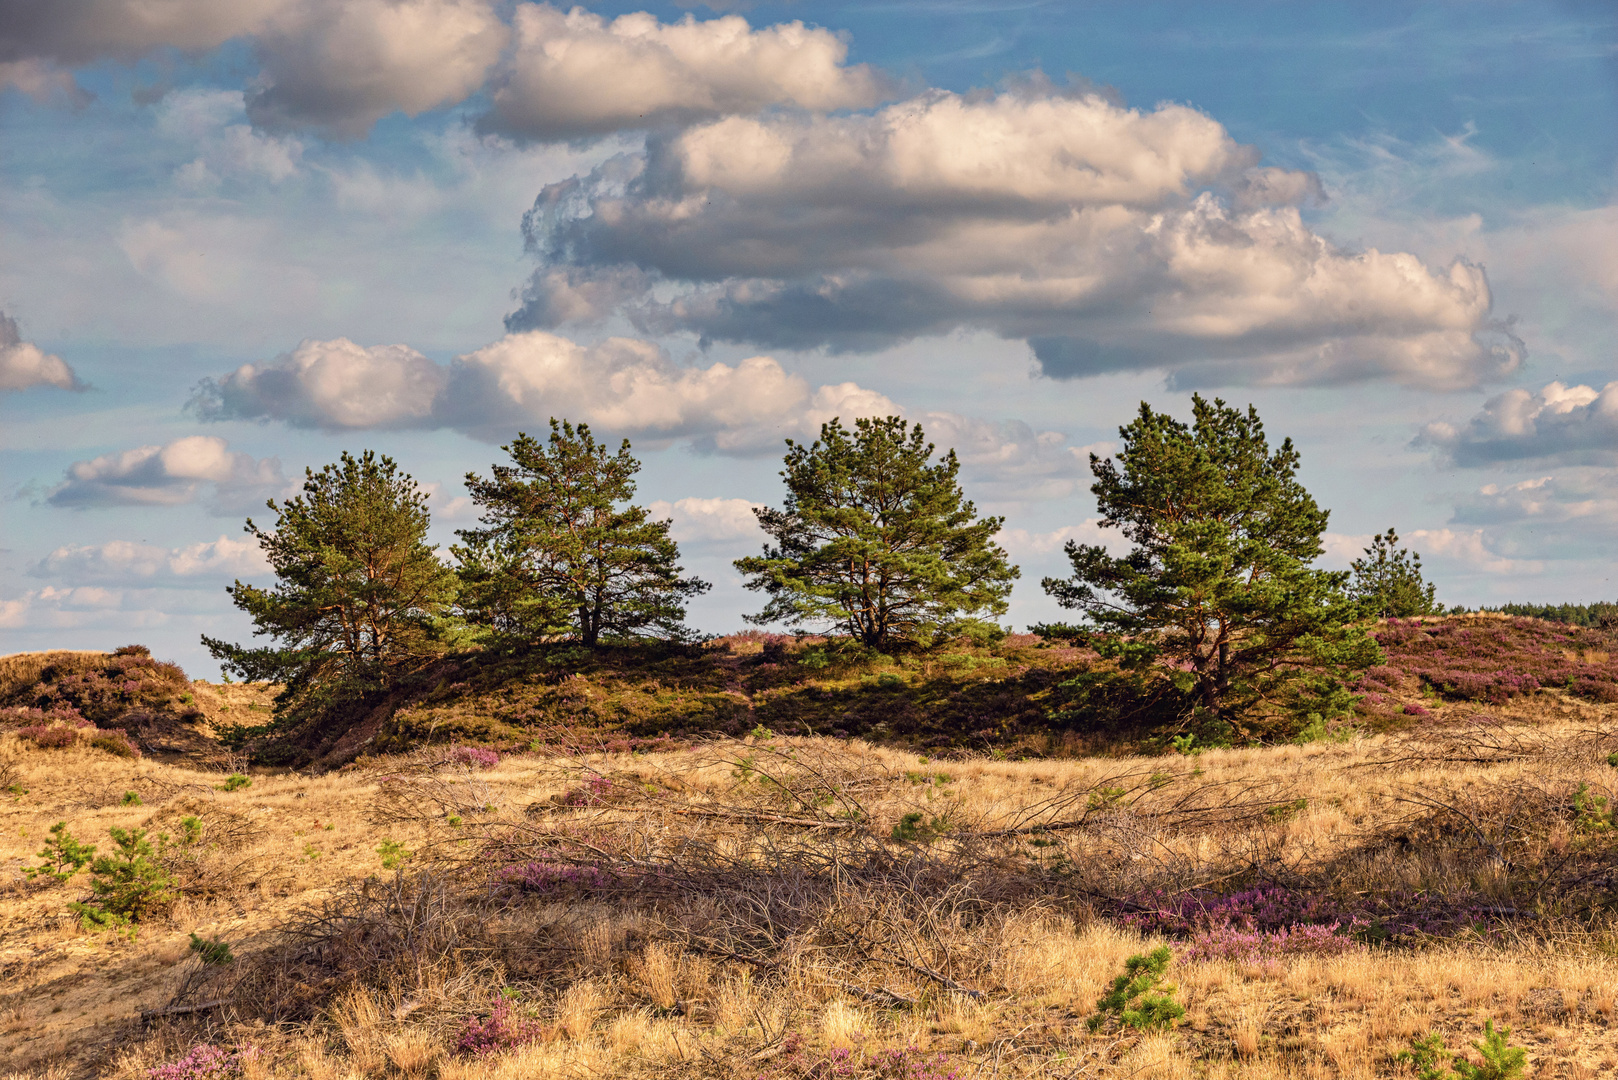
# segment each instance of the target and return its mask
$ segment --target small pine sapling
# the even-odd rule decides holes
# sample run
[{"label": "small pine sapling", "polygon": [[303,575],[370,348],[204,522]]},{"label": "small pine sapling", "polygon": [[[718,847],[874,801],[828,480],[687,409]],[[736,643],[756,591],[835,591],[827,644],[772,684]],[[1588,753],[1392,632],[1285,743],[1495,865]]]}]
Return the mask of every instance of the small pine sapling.
[{"label": "small pine sapling", "polygon": [[1510,1029],[1503,1026],[1497,1030],[1491,1020],[1487,1020],[1483,1039],[1470,1044],[1483,1058],[1483,1065],[1475,1065],[1465,1059],[1456,1059],[1455,1070],[1461,1080],[1519,1080],[1526,1075],[1527,1057],[1526,1048],[1509,1046]]},{"label": "small pine sapling", "polygon": [[412,857],[413,852],[405,848],[403,844],[388,837],[376,849],[384,869],[396,870]]},{"label": "small pine sapling", "polygon": [[1448,1066],[1454,1055],[1448,1050],[1443,1035],[1431,1032],[1424,1038],[1412,1039],[1410,1047],[1396,1055],[1394,1059],[1396,1063],[1409,1064],[1415,1072],[1417,1080],[1454,1080],[1455,1074]]},{"label": "small pine sapling", "polygon": [[25,869],[25,873],[30,880],[42,875],[52,877],[59,882],[65,882],[91,862],[95,855],[96,845],[81,845],[67,829],[65,820],[52,826],[49,832],[51,838],[36,856],[45,861],[42,865]]},{"label": "small pine sapling", "polygon": [[235,773],[228,776],[219,789],[227,792],[234,792],[251,786],[252,780],[244,774]]},{"label": "small pine sapling", "polygon": [[233,962],[234,957],[228,943],[222,941],[217,935],[209,941],[192,931],[189,944],[190,951],[196,954],[204,964],[212,966],[224,966]]},{"label": "small pine sapling", "polygon": [[84,929],[92,931],[114,929],[134,935],[133,924],[166,907],[174,898],[171,875],[153,857],[153,851],[142,829],[126,830],[114,827],[108,831],[117,849],[116,854],[95,857],[90,863],[92,899],[88,902],[69,905],[71,910],[79,915]]},{"label": "small pine sapling", "polygon": [[1171,998],[1177,988],[1172,984],[1159,984],[1171,959],[1169,947],[1160,946],[1149,954],[1132,956],[1127,959],[1124,973],[1114,979],[1110,989],[1097,1000],[1097,1013],[1087,1021],[1091,1031],[1099,1030],[1110,1017],[1116,1017],[1123,1027],[1150,1030],[1171,1026],[1185,1015],[1185,1009]]},{"label": "small pine sapling", "polygon": [[1448,1051],[1444,1038],[1439,1033],[1429,1033],[1425,1038],[1412,1040],[1410,1048],[1395,1055],[1395,1062],[1410,1065],[1415,1071],[1418,1080],[1522,1080],[1526,1073],[1527,1057],[1525,1048],[1509,1046],[1510,1029],[1505,1027],[1498,1029],[1488,1019],[1483,1038],[1471,1044],[1483,1059],[1481,1066]]}]

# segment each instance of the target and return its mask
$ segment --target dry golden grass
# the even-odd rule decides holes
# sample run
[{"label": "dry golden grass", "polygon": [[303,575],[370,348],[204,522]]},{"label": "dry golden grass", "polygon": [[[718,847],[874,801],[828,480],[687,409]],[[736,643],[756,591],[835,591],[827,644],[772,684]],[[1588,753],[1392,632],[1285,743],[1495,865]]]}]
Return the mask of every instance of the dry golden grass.
[{"label": "dry golden grass", "polygon": [[[1566,810],[1575,787],[1615,796],[1613,710],[1543,695],[1497,723],[1332,744],[1210,751],[1195,757],[939,762],[860,743],[810,739],[744,740],[647,755],[510,756],[483,772],[425,752],[318,776],[256,774],[249,789],[224,793],[220,773],[107,756],[82,747],[46,752],[0,736],[0,759],[28,792],[0,800],[0,1075],[139,1077],[200,1041],[259,1048],[242,1075],[305,1078],[776,1077],[824,1076],[835,1058],[857,1075],[880,1076],[887,1048],[947,1057],[936,1076],[1363,1077],[1398,1075],[1390,1055],[1431,1029],[1463,1048],[1490,1018],[1510,1026],[1540,1076],[1608,1076],[1618,1069],[1617,960],[1606,922],[1566,880],[1614,870],[1611,845]],[[1157,945],[1104,916],[1108,898],[1219,881],[1291,880],[1481,896],[1523,912],[1500,937],[1254,963],[1178,962],[1170,971],[1187,1018],[1175,1031],[1144,1035],[1085,1027],[1097,997],[1129,956]],[[84,875],[63,886],[22,877],[52,822],[64,820],[81,840],[105,845],[109,826],[171,830],[182,815],[198,815],[231,841],[210,855],[212,891],[185,897],[131,941],[81,931],[65,907],[86,893]],[[527,1044],[480,1059],[455,1054],[459,1034],[504,992],[537,1033]],[[535,894],[501,887],[492,870],[529,861],[606,870]],[[238,961],[206,970],[187,947],[189,933],[230,942]],[[384,870],[377,848],[389,840],[414,854],[398,875]],[[238,688],[217,687],[213,702],[251,704]],[[890,838],[909,819],[922,833],[911,843]],[[174,1005],[207,1007],[141,1018]]]}]

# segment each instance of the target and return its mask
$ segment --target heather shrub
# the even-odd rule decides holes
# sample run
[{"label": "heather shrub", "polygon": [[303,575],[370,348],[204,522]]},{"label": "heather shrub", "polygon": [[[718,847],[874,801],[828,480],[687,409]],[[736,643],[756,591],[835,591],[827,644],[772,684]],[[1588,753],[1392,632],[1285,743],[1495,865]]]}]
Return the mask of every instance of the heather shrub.
[{"label": "heather shrub", "polygon": [[577,865],[539,861],[530,861],[505,867],[497,873],[497,880],[521,890],[545,896],[570,895],[600,891],[611,884],[613,878],[602,868],[592,865]]},{"label": "heather shrub", "polygon": [[543,1038],[547,1032],[546,1026],[536,1019],[520,1015],[511,1000],[502,997],[495,1003],[489,1016],[470,1019],[463,1028],[454,1048],[457,1055],[468,1057],[480,1057],[509,1050]]},{"label": "heather shrub", "polygon": [[499,763],[500,757],[499,753],[493,750],[475,747],[458,746],[451,749],[448,758],[450,762],[475,768],[486,769],[492,768]]},{"label": "heather shrub", "polygon": [[190,682],[179,666],[154,660],[146,646],[132,645],[119,648],[111,655],[100,653],[52,653],[39,656],[35,665],[12,672],[4,684],[5,703],[49,709],[71,709],[95,725],[113,726],[133,710],[169,710],[187,716],[200,715],[194,704],[183,699],[190,697]]},{"label": "heather shrub", "polygon": [[1097,1000],[1097,1013],[1088,1020],[1089,1029],[1096,1032],[1114,1017],[1122,1027],[1147,1030],[1171,1026],[1186,1014],[1184,1008],[1172,999],[1176,986],[1160,982],[1172,957],[1167,946],[1160,946],[1149,954],[1132,956],[1127,959],[1124,972],[1113,979],[1110,989]]},{"label": "heather shrub", "polygon": [[39,749],[62,749],[74,745],[78,740],[78,733],[75,728],[64,726],[34,725],[18,729],[18,736],[34,743]]},{"label": "heather shrub", "polygon": [[1341,924],[1321,925],[1300,924],[1275,930],[1252,930],[1227,923],[1196,932],[1182,956],[1184,960],[1224,960],[1238,962],[1258,962],[1296,955],[1339,955],[1360,947]]},{"label": "heather shrub", "polygon": [[1222,896],[1201,889],[1175,894],[1156,892],[1136,896],[1130,904],[1137,909],[1120,916],[1122,925],[1144,932],[1188,936],[1215,928],[1229,926],[1248,931],[1277,931],[1301,925],[1346,925],[1354,920],[1338,901],[1328,895],[1274,887],[1256,888]]},{"label": "heather shrub", "polygon": [[195,1045],[184,1057],[175,1062],[150,1069],[147,1073],[148,1080],[211,1080],[241,1075],[244,1063],[257,1056],[257,1049],[250,1046],[228,1051],[206,1043]]},{"label": "heather shrub", "polygon": [[[1610,635],[1600,631],[1544,623],[1536,620],[1487,618],[1432,621],[1390,619],[1373,635],[1388,655],[1388,667],[1414,677],[1446,699],[1500,704],[1547,687],[1564,687],[1577,696],[1596,701],[1618,701],[1618,666],[1612,660]],[[1370,669],[1355,687],[1359,692],[1376,692],[1401,680],[1374,677],[1380,669]]]},{"label": "heather shrub", "polygon": [[606,803],[613,793],[614,783],[609,777],[591,776],[580,785],[566,791],[560,798],[561,804],[567,806],[594,806]]},{"label": "heather shrub", "polygon": [[90,746],[121,758],[132,759],[140,757],[140,751],[124,731],[115,729],[97,732],[90,740]]}]

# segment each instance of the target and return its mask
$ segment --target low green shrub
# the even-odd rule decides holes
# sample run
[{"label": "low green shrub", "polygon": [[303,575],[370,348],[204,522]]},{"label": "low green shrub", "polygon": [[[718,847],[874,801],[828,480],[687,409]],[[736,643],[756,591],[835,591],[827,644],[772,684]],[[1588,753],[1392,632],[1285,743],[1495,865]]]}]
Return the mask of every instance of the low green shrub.
[{"label": "low green shrub", "polygon": [[1484,1037],[1470,1045],[1482,1057],[1482,1064],[1476,1064],[1449,1051],[1442,1035],[1430,1032],[1425,1038],[1412,1040],[1410,1047],[1395,1056],[1395,1062],[1410,1065],[1419,1080],[1519,1080],[1526,1075],[1527,1060],[1526,1049],[1509,1045],[1510,1028],[1496,1029],[1491,1020],[1486,1020]]},{"label": "low green shrub", "polygon": [[234,958],[229,944],[222,941],[217,935],[210,940],[203,938],[193,931],[190,935],[189,949],[206,965],[221,966],[230,964]]},{"label": "low green shrub", "polygon": [[25,869],[28,879],[46,875],[60,882],[65,882],[89,864],[95,855],[96,845],[82,845],[68,830],[65,821],[59,821],[49,829],[50,839],[36,856],[44,861],[42,865]]},{"label": "low green shrub", "polygon": [[1109,990],[1097,1000],[1097,1012],[1087,1021],[1091,1031],[1098,1031],[1111,1019],[1116,1019],[1122,1027],[1143,1030],[1152,1030],[1172,1026],[1185,1015],[1185,1008],[1171,998],[1176,989],[1174,985],[1160,982],[1172,957],[1168,946],[1160,946],[1149,954],[1132,956],[1127,959],[1124,973],[1114,978]]},{"label": "low green shrub", "polygon": [[412,857],[413,852],[405,848],[403,844],[388,837],[376,849],[384,869],[396,870]]},{"label": "low green shrub", "polygon": [[133,925],[167,908],[175,898],[172,877],[157,860],[143,830],[112,827],[108,832],[116,848],[115,854],[96,856],[90,863],[92,897],[90,901],[69,906],[79,916],[84,929],[94,931],[112,929],[134,935]]},{"label": "low green shrub", "polygon": [[228,792],[234,792],[251,786],[252,780],[244,774],[234,773],[227,777],[218,789]]}]

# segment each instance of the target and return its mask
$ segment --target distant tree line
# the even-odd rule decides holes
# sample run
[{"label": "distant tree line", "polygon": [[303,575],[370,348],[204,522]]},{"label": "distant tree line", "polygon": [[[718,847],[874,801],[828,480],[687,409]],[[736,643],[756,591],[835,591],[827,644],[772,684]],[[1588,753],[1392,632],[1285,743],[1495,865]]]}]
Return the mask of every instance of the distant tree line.
[{"label": "distant tree line", "polygon": [[1479,610],[1514,616],[1536,618],[1588,628],[1618,629],[1618,603],[1608,602],[1598,602],[1590,604],[1549,604],[1509,603],[1494,607],[1486,607]]},{"label": "distant tree line", "polygon": [[[270,645],[255,647],[202,638],[230,674],[286,684],[280,707],[302,714],[375,696],[448,653],[474,646],[512,650],[566,640],[587,647],[652,639],[687,640],[687,602],[710,586],[682,569],[671,526],[634,502],[639,463],[626,440],[613,452],[584,425],[553,419],[546,442],[520,432],[488,474],[467,473],[466,487],[481,512],[479,526],[460,530],[446,560],[428,541],[427,495],[392,459],[366,451],[307,474],[301,495],[269,504],[274,524],[248,523],[277,579],[269,588],[236,582],[227,591]],[[1314,569],[1328,516],[1296,479],[1300,456],[1289,439],[1271,450],[1258,415],[1195,396],[1190,425],[1142,405],[1115,459],[1090,456],[1102,527],[1118,529],[1131,550],[1068,543],[1071,577],[1044,579],[1043,588],[1084,621],[1033,628],[1050,636],[1080,638],[1111,660],[1099,684],[1069,687],[1078,702],[1119,693],[1198,722],[1240,731],[1253,714],[1326,717],[1347,708],[1346,673],[1378,661],[1379,653],[1358,623],[1366,619],[1439,610],[1417,555],[1402,549],[1390,528],[1345,573]],[[956,453],[938,454],[919,425],[893,417],[824,423],[814,443],[786,442],[783,504],[754,510],[768,541],[760,554],[733,563],[767,603],[747,621],[836,632],[868,649],[923,646],[961,636],[995,637],[1018,571],[995,540],[1004,519],[980,514],[961,489]]]}]

